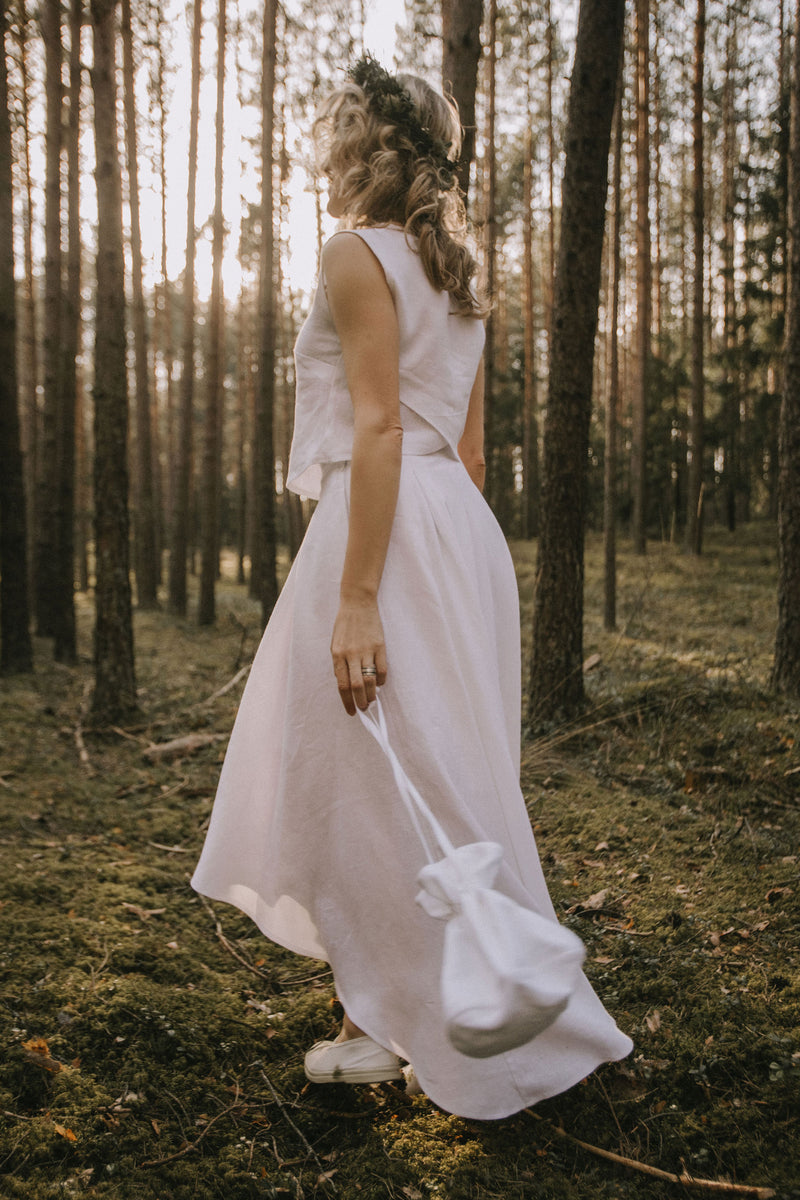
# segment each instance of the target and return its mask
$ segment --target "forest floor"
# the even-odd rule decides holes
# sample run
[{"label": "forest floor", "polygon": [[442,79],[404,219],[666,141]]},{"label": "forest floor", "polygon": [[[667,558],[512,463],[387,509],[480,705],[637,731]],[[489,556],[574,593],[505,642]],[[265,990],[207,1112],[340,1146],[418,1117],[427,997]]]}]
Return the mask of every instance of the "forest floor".
[{"label": "forest floor", "polygon": [[[157,611],[135,617],[142,722],[97,736],[80,726],[91,683],[91,610],[79,599],[81,661],[74,670],[55,666],[39,645],[35,677],[0,681],[0,1005],[0,1195],[29,1200],[73,1196],[166,1200],[339,1196],[342,1200],[535,1198],[539,1200],[643,1200],[682,1195],[684,1188],[597,1156],[574,1139],[663,1171],[771,1188],[782,1198],[800,1198],[800,746],[798,710],[767,690],[775,615],[775,555],[771,528],[755,524],[732,535],[711,530],[702,560],[687,559],[675,547],[652,545],[644,559],[619,551],[619,633],[603,633],[600,541],[589,539],[585,655],[600,657],[586,677],[590,701],[583,721],[524,743],[523,787],[556,907],[587,945],[587,974],[636,1048],[627,1062],[607,1066],[568,1092],[504,1122],[482,1123],[453,1117],[395,1087],[310,1086],[303,1077],[302,1053],[313,1041],[334,1031],[340,1014],[325,964],[302,960],[267,942],[236,910],[204,902],[187,886],[211,808],[216,779],[243,682],[212,698],[252,657],[259,633],[258,610],[231,581],[222,582],[217,628],[205,630]],[[514,544],[527,631],[536,548]],[[192,733],[217,736],[195,752],[149,758],[149,747]]]}]

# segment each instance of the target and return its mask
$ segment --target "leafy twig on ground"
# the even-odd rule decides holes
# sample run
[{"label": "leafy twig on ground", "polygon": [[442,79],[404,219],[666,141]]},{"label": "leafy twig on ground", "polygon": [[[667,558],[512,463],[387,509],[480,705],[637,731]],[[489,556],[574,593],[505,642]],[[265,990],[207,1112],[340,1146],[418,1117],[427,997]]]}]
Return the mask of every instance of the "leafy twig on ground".
[{"label": "leafy twig on ground", "polygon": [[758,1186],[732,1183],[695,1177],[683,1172],[679,1175],[593,1145],[578,1139],[559,1126],[554,1125],[530,1109],[524,1109],[526,1113],[538,1121],[545,1123],[557,1135],[593,1154],[646,1175],[690,1188],[718,1193],[728,1196],[737,1196],[752,1200],[769,1200],[777,1194],[772,1188]]},{"label": "leafy twig on ground", "polygon": [[231,943],[224,934],[221,924],[212,907],[205,897],[199,895],[201,903],[214,922],[216,934],[222,946],[246,969],[268,984],[274,991],[279,992],[283,990],[282,985],[270,975],[262,971],[242,955]]},{"label": "leafy twig on ground", "polygon": [[246,1107],[238,1098],[238,1088],[237,1097],[233,1104],[232,1104],[210,1119],[195,1141],[188,1144],[179,1150],[162,1158],[143,1161],[139,1166],[146,1167],[158,1166],[183,1157],[197,1148],[202,1140],[216,1122],[236,1109]]},{"label": "leafy twig on ground", "polygon": [[289,1115],[284,1104],[266,1072],[262,1069],[261,1074],[281,1112],[285,1120],[300,1139],[319,1172],[320,1180],[324,1185],[329,1184],[332,1190],[336,1192],[336,1187],[332,1180],[326,1176],[326,1172],[315,1151],[305,1136],[293,1121]]},{"label": "leafy twig on ground", "polygon": [[207,706],[233,689],[236,685],[250,670],[252,664],[248,663],[244,667],[240,668],[228,682],[205,699],[200,701],[192,707],[195,708],[202,708]]}]

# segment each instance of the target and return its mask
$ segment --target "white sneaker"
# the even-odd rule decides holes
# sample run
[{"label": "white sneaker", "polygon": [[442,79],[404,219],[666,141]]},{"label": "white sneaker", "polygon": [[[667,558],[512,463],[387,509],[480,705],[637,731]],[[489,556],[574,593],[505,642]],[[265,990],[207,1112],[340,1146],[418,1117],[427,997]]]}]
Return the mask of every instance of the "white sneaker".
[{"label": "white sneaker", "polygon": [[365,1035],[341,1041],[319,1041],[306,1053],[304,1061],[305,1074],[310,1081],[317,1083],[376,1083],[402,1079],[399,1058]]}]

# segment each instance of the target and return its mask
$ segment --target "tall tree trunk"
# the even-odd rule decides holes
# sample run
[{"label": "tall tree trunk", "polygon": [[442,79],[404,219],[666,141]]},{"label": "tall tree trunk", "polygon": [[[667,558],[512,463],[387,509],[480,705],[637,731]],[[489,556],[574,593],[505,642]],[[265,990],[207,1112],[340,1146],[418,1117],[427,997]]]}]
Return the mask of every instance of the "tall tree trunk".
[{"label": "tall tree trunk", "polygon": [[522,537],[533,538],[538,535],[539,501],[540,480],[539,473],[537,390],[535,355],[535,307],[533,254],[532,169],[533,141],[529,122],[525,137],[523,195],[523,349],[524,356],[523,372],[523,482]]},{"label": "tall tree trunk", "polygon": [[94,413],[94,511],[96,562],[95,685],[91,715],[98,724],[119,723],[136,710],[129,552],[127,437],[128,411],[121,183],[116,113],[115,0],[91,0],[94,46],[93,82],[98,220]]},{"label": "tall tree trunk", "polygon": [[192,462],[192,429],[194,402],[195,351],[195,259],[196,237],[195,221],[202,16],[202,0],[194,0],[193,10],[191,97],[187,200],[187,222],[183,301],[183,333],[177,461],[174,482],[173,519],[170,553],[169,606],[171,612],[185,616],[187,609],[187,561],[189,545]]},{"label": "tall tree trunk", "polygon": [[554,74],[555,28],[552,15],[552,0],[546,0],[546,97],[548,162],[547,173],[548,195],[548,261],[546,299],[546,319],[548,354],[548,361],[552,351],[553,332],[552,328],[556,262],[555,170],[556,150],[554,100]]},{"label": "tall tree trunk", "polygon": [[[164,13],[162,0],[157,0],[155,11],[157,33],[157,56],[154,81],[154,98],[158,131],[157,161],[155,167],[159,182],[160,218],[161,232],[160,293],[156,316],[155,337],[165,379],[163,402],[165,421],[165,461],[171,468],[163,473],[162,504],[162,522],[168,532],[172,530],[174,518],[174,491],[172,465],[175,461],[175,393],[171,287],[168,275],[167,258],[168,243],[167,226],[167,172],[166,163],[167,141],[167,109],[165,91],[166,61],[164,50]],[[154,464],[159,464],[158,455],[154,455]]]},{"label": "tall tree trunk", "polygon": [[132,280],[132,317],[136,390],[136,445],[137,453],[135,478],[134,563],[138,607],[151,610],[157,603],[156,522],[154,494],[151,410],[148,345],[144,294],[139,195],[134,59],[130,0],[121,0],[126,160],[127,164]]},{"label": "tall tree trunk", "polygon": [[259,299],[259,352],[254,437],[255,456],[253,466],[255,503],[253,528],[252,571],[254,586],[261,601],[262,621],[266,625],[278,595],[276,561],[273,419],[275,396],[276,313],[273,160],[275,88],[277,53],[277,0],[265,0],[262,35],[261,232]]},{"label": "tall tree trunk", "polygon": [[464,133],[458,173],[460,187],[466,199],[468,195],[471,166],[475,156],[475,102],[479,62],[481,54],[480,34],[482,19],[482,0],[442,0],[441,10],[442,16],[443,48],[442,76],[444,89],[456,100]]},{"label": "tall tree trunk", "polygon": [[56,630],[59,584],[57,540],[58,523],[58,428],[61,409],[62,359],[61,354],[63,285],[62,274],[61,154],[62,146],[62,60],[61,13],[59,0],[43,0],[40,17],[45,57],[46,124],[45,141],[46,154],[45,175],[45,272],[43,337],[44,399],[42,414],[41,468],[37,486],[36,527],[35,602],[37,629],[40,635],[54,637]]},{"label": "tall tree trunk", "polygon": [[243,280],[239,293],[237,316],[237,456],[236,479],[236,537],[237,559],[237,583],[246,584],[245,560],[247,548],[247,480],[246,457],[249,403],[249,392],[251,376],[247,289]]},{"label": "tall tree trunk", "polygon": [[[488,94],[487,123],[484,151],[485,181],[484,263],[487,292],[494,301],[496,289],[496,162],[495,134],[496,114],[496,68],[497,0],[489,0],[487,87]],[[486,321],[486,334],[484,352],[484,399],[486,462],[486,494],[497,515],[500,499],[495,388],[496,313],[493,308]]]},{"label": "tall tree trunk", "polygon": [[652,299],[651,236],[649,206],[650,197],[649,82],[650,61],[649,46],[650,0],[636,0],[636,39],[637,59],[636,82],[636,198],[637,217],[636,280],[637,327],[636,340],[636,377],[633,395],[632,480],[633,506],[632,530],[634,553],[644,554],[646,550],[646,459],[649,361],[650,357]]},{"label": "tall tree trunk", "polygon": [[620,55],[620,73],[618,82],[614,129],[613,214],[611,236],[611,293],[609,323],[610,349],[610,364],[605,417],[604,506],[604,629],[612,632],[616,627],[616,531],[617,509],[616,482],[620,371],[619,364],[619,337],[618,333],[621,266],[622,191],[623,119],[624,79]]},{"label": "tall tree trunk", "polygon": [[772,686],[778,691],[800,699],[800,0],[795,9],[795,30],[791,67],[791,105],[788,198],[788,287],[784,355],[784,383],[780,420],[778,507],[779,580],[778,587],[778,621],[772,677]]},{"label": "tall tree trunk", "polygon": [[206,400],[201,511],[202,551],[198,620],[201,625],[213,624],[215,617],[215,586],[219,568],[219,529],[221,478],[221,438],[222,432],[224,319],[221,269],[222,265],[224,228],[222,207],[226,22],[226,0],[219,0],[217,20],[217,101],[215,135],[215,204],[213,217],[212,254],[212,284],[208,330],[208,344],[206,364]]},{"label": "tall tree trunk", "polygon": [[57,428],[57,496],[55,549],[58,599],[54,612],[54,656],[57,661],[74,662],[76,658],[76,637],[74,604],[75,482],[77,383],[77,359],[80,349],[81,307],[80,159],[81,59],[81,32],[83,21],[83,0],[70,0],[69,106],[66,133],[67,168],[67,226],[66,287],[63,294],[59,410]]},{"label": "tall tree trunk", "polygon": [[685,545],[688,552],[699,556],[702,549],[703,512],[704,406],[704,235],[705,211],[703,98],[706,17],[705,0],[697,0],[696,12],[693,93],[693,263],[691,408],[689,432],[690,454],[687,503],[687,519]]},{"label": "tall tree trunk", "polygon": [[735,164],[738,158],[736,142],[734,74],[737,54],[737,12],[732,8],[727,34],[723,105],[723,287],[724,294],[723,413],[724,462],[723,471],[725,513],[727,526],[730,532],[735,532],[737,517],[737,499],[739,478],[739,398],[737,374],[735,367],[736,343],[735,244]]},{"label": "tall tree trunk", "polygon": [[22,439],[25,479],[28,592],[29,598],[35,595],[34,577],[38,465],[39,461],[39,412],[38,391],[40,368],[36,290],[33,265],[33,242],[34,212],[31,155],[32,132],[30,121],[30,100],[28,66],[28,17],[24,0],[18,0],[16,30],[20,78],[20,112],[22,140],[22,162],[25,201],[23,227],[24,267],[24,286],[22,312],[24,317],[23,360],[21,365],[22,401]]},{"label": "tall tree trunk", "polygon": [[86,593],[90,590],[89,559],[91,487],[88,442],[86,390],[83,371],[78,371],[77,376],[75,418],[75,556],[79,591]]},{"label": "tall tree trunk", "polygon": [[608,170],[609,147],[624,22],[624,0],[581,0],[568,110],[560,243],[554,301],[553,334],[544,447],[542,504],[535,601],[529,714],[534,721],[573,716],[583,703],[583,551],[587,482],[588,441]]},{"label": "tall tree trunk", "polygon": [[3,365],[0,375],[0,673],[28,672],[33,668],[29,618],[25,491],[18,405],[16,359],[16,315],[13,234],[12,147],[6,59],[7,0],[0,0],[0,361]]},{"label": "tall tree trunk", "polygon": [[658,0],[651,0],[651,9],[654,40],[652,56],[653,80],[653,126],[652,155],[655,226],[653,252],[653,329],[656,340],[656,353],[660,355],[662,348],[661,344],[663,319],[663,226],[664,222],[661,167],[663,114],[662,109],[662,77],[661,68],[662,18],[659,14]]}]

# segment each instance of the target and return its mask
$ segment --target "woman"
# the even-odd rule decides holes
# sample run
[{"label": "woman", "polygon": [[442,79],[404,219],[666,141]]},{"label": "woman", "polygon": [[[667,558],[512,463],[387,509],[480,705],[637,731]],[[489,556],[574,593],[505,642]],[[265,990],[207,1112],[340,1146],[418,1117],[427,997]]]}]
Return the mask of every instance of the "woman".
[{"label": "woman", "polygon": [[421,1086],[439,1106],[468,1118],[500,1118],[573,1085],[601,1062],[626,1056],[631,1046],[584,980],[555,1024],[523,1048],[478,1061],[457,1053],[444,1035],[439,996],[443,927],[414,904],[415,878],[425,860],[381,751],[354,715],[373,701],[379,686],[393,748],[455,844],[491,839],[505,848],[497,886],[511,898],[555,920],[519,787],[520,674],[518,601],[513,566],[502,534],[483,498],[483,301],[471,283],[476,265],[459,237],[464,215],[454,176],[461,131],[454,106],[413,75],[391,76],[367,57],[325,104],[316,129],[325,140],[330,212],[350,224],[325,245],[313,307],[296,344],[297,406],[288,487],[320,500],[252,667],[228,750],[207,839],[193,883],[200,892],[239,905],[268,937],[298,953],[330,962],[346,1016],[339,1038],[314,1045],[306,1056],[306,1074],[314,1081],[374,1082],[401,1077],[400,1059],[412,1063]]}]

